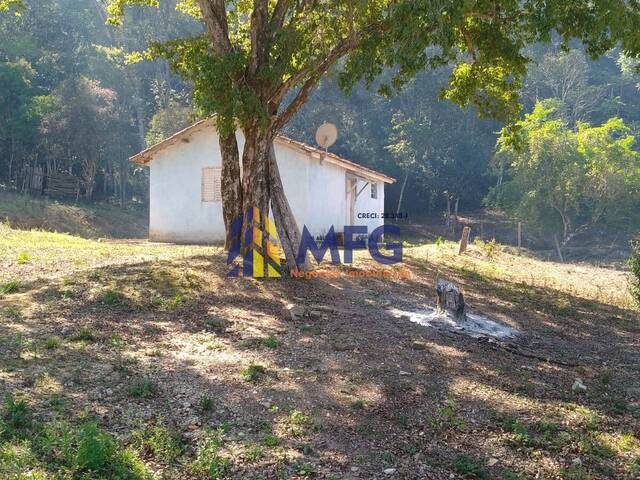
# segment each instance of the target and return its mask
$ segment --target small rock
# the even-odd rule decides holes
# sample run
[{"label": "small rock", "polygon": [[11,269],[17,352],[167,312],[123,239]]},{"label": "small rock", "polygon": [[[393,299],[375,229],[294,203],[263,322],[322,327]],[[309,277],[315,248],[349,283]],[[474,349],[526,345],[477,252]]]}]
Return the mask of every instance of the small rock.
[{"label": "small rock", "polygon": [[492,457],[488,460],[487,464],[489,467],[493,466],[499,462],[498,458]]},{"label": "small rock", "polygon": [[351,470],[352,472],[356,472],[359,471],[359,467],[353,466],[352,465]]},{"label": "small rock", "polygon": [[312,310],[310,311],[309,312],[309,316],[315,318],[319,318],[323,316],[322,312],[321,312],[317,310]]},{"label": "small rock", "polygon": [[404,371],[401,370],[399,373],[400,376],[410,376],[411,374],[411,373]]},{"label": "small rock", "polygon": [[583,382],[581,378],[576,378],[572,386],[572,391],[576,393],[581,393],[586,391],[587,389]]},{"label": "small rock", "polygon": [[384,474],[387,475],[391,475],[396,473],[396,469],[394,468],[388,468],[384,470]]},{"label": "small rock", "polygon": [[297,321],[301,319],[305,314],[305,309],[302,307],[298,305],[288,305],[286,308],[286,314],[288,318],[292,321]]},{"label": "small rock", "polygon": [[577,457],[572,460],[572,465],[577,467],[582,466],[582,460],[578,457]]}]

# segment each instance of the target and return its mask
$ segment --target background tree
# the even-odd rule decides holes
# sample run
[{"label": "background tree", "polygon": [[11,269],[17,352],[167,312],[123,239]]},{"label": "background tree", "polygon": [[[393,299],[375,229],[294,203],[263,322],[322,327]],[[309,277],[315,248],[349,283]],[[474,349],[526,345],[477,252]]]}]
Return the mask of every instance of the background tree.
[{"label": "background tree", "polygon": [[56,92],[59,104],[57,109],[43,118],[43,133],[48,140],[48,147],[56,155],[50,159],[53,163],[58,158],[66,158],[66,166],[57,165],[52,170],[67,169],[71,172],[74,168],[80,173],[86,198],[92,199],[98,169],[108,150],[114,143],[115,138],[107,132],[113,132],[117,117],[115,107],[117,98],[115,92],[101,87],[98,82],[84,77],[65,81]]},{"label": "background tree", "polygon": [[633,149],[635,138],[621,119],[613,118],[596,128],[580,121],[573,129],[561,114],[564,105],[558,100],[547,100],[536,104],[533,112],[520,122],[523,148],[517,150],[508,141],[508,137],[502,136],[498,141],[497,155],[507,166],[509,179],[493,189],[489,197],[491,203],[510,212],[518,219],[537,227],[543,233],[561,232],[562,243],[566,244],[577,234],[597,224],[621,227],[630,221],[628,215],[640,205],[640,155]]}]

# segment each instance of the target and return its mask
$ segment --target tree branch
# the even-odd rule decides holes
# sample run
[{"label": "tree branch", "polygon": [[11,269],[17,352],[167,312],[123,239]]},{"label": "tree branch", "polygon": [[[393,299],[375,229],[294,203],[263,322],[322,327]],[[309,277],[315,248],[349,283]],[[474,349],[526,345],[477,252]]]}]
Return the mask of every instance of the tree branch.
[{"label": "tree branch", "polygon": [[211,40],[214,52],[219,55],[222,56],[228,53],[233,49],[229,37],[229,33],[224,0],[197,0],[200,7],[203,19],[207,28],[207,31]]},{"label": "tree branch", "polygon": [[361,38],[361,34],[353,33],[348,38],[344,39],[321,61],[314,67],[310,69],[304,69],[298,72],[284,82],[278,89],[275,94],[276,96],[283,97],[292,86],[307,76],[309,77],[304,83],[294,98],[282,112],[277,117],[274,122],[272,127],[275,133],[286,125],[307,100],[311,91],[317,84],[320,79],[336,61],[355,49],[359,43]]},{"label": "tree branch", "polygon": [[291,0],[278,0],[275,6],[270,23],[270,31],[271,35],[282,27],[284,23],[285,17],[291,3]]},{"label": "tree branch", "polygon": [[251,48],[250,60],[248,66],[248,78],[255,79],[257,72],[266,62],[270,45],[268,40],[269,28],[268,0],[253,0],[253,8],[251,16],[250,34]]}]

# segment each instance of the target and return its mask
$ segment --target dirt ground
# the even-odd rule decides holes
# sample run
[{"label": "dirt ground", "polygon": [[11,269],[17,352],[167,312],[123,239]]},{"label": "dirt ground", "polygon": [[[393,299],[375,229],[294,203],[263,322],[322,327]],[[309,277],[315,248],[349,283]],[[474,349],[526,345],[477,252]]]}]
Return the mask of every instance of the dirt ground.
[{"label": "dirt ground", "polygon": [[[3,227],[0,231],[0,392],[25,401],[34,425],[93,422],[139,458],[146,473],[118,478],[351,479],[640,479],[640,322],[627,291],[627,273],[621,268],[542,261],[515,249],[480,243],[458,257],[453,242],[405,248],[404,261],[393,278],[356,278],[346,274],[380,268],[360,252],[353,267],[322,267],[321,272],[334,272],[334,278],[256,280],[226,277],[225,254],[219,248],[158,245],[141,242],[100,242],[41,232],[21,232]],[[410,310],[434,304],[435,278],[445,278],[461,286],[471,309],[523,331],[522,339],[501,342],[428,328],[391,315],[391,308]],[[0,478],[26,478],[35,471],[43,478],[117,478],[89,473],[81,464],[64,473],[57,449],[32,446],[28,462],[5,452],[41,433],[34,427],[3,438],[0,422]]]}]

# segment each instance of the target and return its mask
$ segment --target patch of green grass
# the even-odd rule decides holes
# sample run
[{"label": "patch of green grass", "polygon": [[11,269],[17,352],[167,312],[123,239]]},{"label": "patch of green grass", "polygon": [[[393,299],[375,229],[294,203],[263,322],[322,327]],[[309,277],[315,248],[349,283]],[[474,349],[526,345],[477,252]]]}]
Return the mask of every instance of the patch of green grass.
[{"label": "patch of green grass", "polygon": [[470,479],[483,479],[488,478],[487,471],[474,459],[466,455],[460,455],[455,461],[453,465],[455,470],[465,478]]},{"label": "patch of green grass", "polygon": [[256,462],[260,460],[265,457],[264,451],[260,445],[255,444],[251,444],[247,446],[244,455],[244,457],[247,462],[252,463]]},{"label": "patch of green grass", "polygon": [[279,347],[281,344],[280,340],[277,339],[274,335],[270,335],[262,341],[262,344],[266,347],[271,349],[275,349]]},{"label": "patch of green grass", "polygon": [[123,447],[116,439],[93,423],[74,426],[67,422],[57,420],[42,424],[33,420],[26,401],[16,401],[12,396],[6,396],[0,415],[0,478],[45,480],[62,479],[93,479],[152,480],[153,476],[144,464],[132,450]]},{"label": "patch of green grass", "polygon": [[165,463],[170,464],[176,461],[182,455],[183,450],[177,435],[173,434],[164,426],[152,426],[144,429],[135,431],[132,435],[132,441],[137,450],[146,455],[151,454],[156,459]]},{"label": "patch of green grass", "polygon": [[264,445],[271,448],[277,447],[280,443],[280,442],[279,438],[274,435],[270,434],[264,437],[263,442]]},{"label": "patch of green grass", "polygon": [[572,466],[567,469],[563,469],[560,473],[562,480],[590,480],[593,478],[584,467],[580,466]]},{"label": "patch of green grass", "polygon": [[180,293],[176,293],[172,297],[166,298],[159,296],[154,299],[153,303],[163,309],[170,310],[174,310],[178,308],[187,302],[188,298]]},{"label": "patch of green grass", "polygon": [[524,423],[517,419],[513,417],[506,417],[503,423],[503,429],[507,432],[511,434],[511,441],[517,445],[526,446],[532,445],[533,441],[533,437]]},{"label": "patch of green grass", "polygon": [[502,479],[505,480],[534,480],[534,477],[524,473],[511,471],[512,470],[506,470],[503,474]]},{"label": "patch of green grass", "polygon": [[352,402],[351,403],[351,409],[356,410],[362,410],[365,408],[365,404],[364,401],[360,400],[356,400]]},{"label": "patch of green grass", "polygon": [[71,338],[72,341],[81,342],[91,343],[96,341],[98,337],[94,330],[88,327],[84,327],[74,333]]},{"label": "patch of green grass", "polygon": [[245,381],[256,382],[263,378],[267,374],[267,370],[264,366],[256,364],[251,364],[243,370],[242,369],[241,376]]},{"label": "patch of green grass", "polygon": [[3,313],[6,317],[16,321],[22,319],[22,313],[21,309],[17,306],[13,305],[8,305],[10,306],[6,306],[3,310]]},{"label": "patch of green grass", "polygon": [[228,324],[227,320],[217,316],[213,315],[208,317],[205,321],[205,325],[208,330],[216,332],[224,332]]},{"label": "patch of green grass", "polygon": [[3,294],[10,294],[15,293],[19,291],[22,285],[20,281],[14,280],[15,281],[10,281],[0,286],[0,293]]},{"label": "patch of green grass", "polygon": [[305,431],[314,426],[314,421],[310,416],[299,410],[293,410],[289,415],[284,421],[284,429],[290,434],[295,437],[301,436]]},{"label": "patch of green grass", "polygon": [[156,384],[150,379],[138,379],[131,383],[128,388],[128,393],[131,397],[136,398],[145,398],[145,399],[154,397],[158,393],[158,389]]},{"label": "patch of green grass", "polygon": [[62,344],[62,340],[59,337],[55,336],[50,336],[45,339],[43,343],[43,347],[47,350],[55,350],[59,348]]},{"label": "patch of green grass", "polygon": [[126,304],[127,300],[125,296],[120,292],[110,289],[105,291],[99,295],[98,300],[100,303],[111,306],[122,306]]},{"label": "patch of green grass", "polygon": [[314,465],[310,464],[307,463],[297,467],[297,474],[303,477],[310,477],[316,474],[316,468]]},{"label": "patch of green grass", "polygon": [[599,439],[589,435],[583,435],[578,439],[577,446],[581,453],[602,460],[613,458],[616,454],[611,448],[600,441]]},{"label": "patch of green grass", "polygon": [[206,475],[212,480],[217,480],[225,476],[230,469],[231,465],[231,461],[220,453],[220,448],[223,442],[223,433],[220,428],[214,432],[207,432],[203,438],[198,443],[196,449],[196,455],[195,459],[191,464],[190,468],[195,474]]},{"label": "patch of green grass", "polygon": [[16,264],[21,265],[29,262],[32,258],[27,252],[23,252],[19,253],[16,259]]},{"label": "patch of green grass", "polygon": [[[9,393],[4,398],[2,413],[0,417],[4,426],[6,432],[10,437],[17,436],[31,426],[31,413],[29,410],[27,401],[24,399],[17,400],[13,395]],[[0,427],[0,434],[2,434],[2,430]]]},{"label": "patch of green grass", "polygon": [[205,396],[204,396],[199,400],[198,404],[199,408],[202,412],[210,412],[214,410],[215,404],[212,398]]},{"label": "patch of green grass", "polygon": [[452,429],[463,429],[465,425],[463,419],[459,417],[456,411],[457,407],[454,399],[449,397],[443,406],[437,410],[436,415],[428,418],[427,419],[432,428],[437,430]]}]

